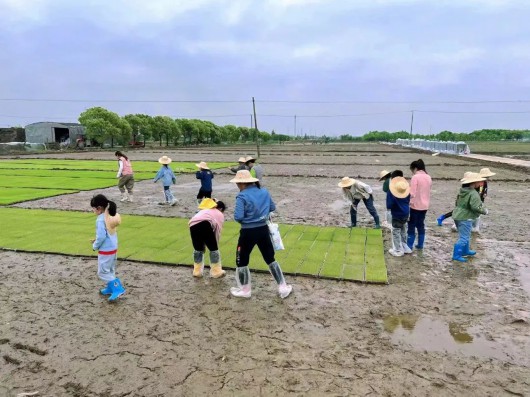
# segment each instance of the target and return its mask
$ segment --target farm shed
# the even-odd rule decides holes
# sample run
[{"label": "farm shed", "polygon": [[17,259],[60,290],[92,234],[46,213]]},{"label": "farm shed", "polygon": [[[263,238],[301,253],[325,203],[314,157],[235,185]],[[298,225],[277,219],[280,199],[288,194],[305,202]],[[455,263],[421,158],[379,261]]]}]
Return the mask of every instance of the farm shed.
[{"label": "farm shed", "polygon": [[76,123],[40,122],[25,125],[26,142],[37,143],[54,143],[75,142],[77,138],[85,134],[85,127],[80,124]]}]

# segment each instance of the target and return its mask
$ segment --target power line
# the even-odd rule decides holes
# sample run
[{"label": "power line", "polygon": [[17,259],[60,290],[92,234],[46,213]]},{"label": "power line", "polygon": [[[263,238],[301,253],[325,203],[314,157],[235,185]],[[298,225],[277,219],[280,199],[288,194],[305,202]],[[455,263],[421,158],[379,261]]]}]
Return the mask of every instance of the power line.
[{"label": "power line", "polygon": [[103,103],[248,103],[250,100],[124,100],[116,99],[118,100],[104,99],[61,99],[39,98],[0,98],[0,101],[9,102],[9,101],[16,102],[14,101],[25,102],[67,102],[90,103],[96,102]]}]

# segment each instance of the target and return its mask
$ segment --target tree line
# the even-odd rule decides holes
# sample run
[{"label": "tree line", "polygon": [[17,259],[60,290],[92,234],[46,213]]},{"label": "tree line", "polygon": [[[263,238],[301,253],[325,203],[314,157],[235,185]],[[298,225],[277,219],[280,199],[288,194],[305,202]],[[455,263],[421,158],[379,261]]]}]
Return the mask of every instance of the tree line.
[{"label": "tree line", "polygon": [[[412,138],[419,138],[427,140],[444,141],[486,141],[515,140],[530,139],[530,130],[517,130],[495,129],[482,129],[467,133],[456,133],[449,131],[442,131],[436,134],[414,134]],[[385,131],[372,131],[361,136],[342,135],[338,138],[343,141],[371,142],[375,141],[382,142],[394,142],[398,139],[411,139],[410,132],[404,131],[391,132]]]},{"label": "tree line", "polygon": [[161,145],[187,145],[233,143],[240,141],[256,141],[258,138],[260,142],[278,141],[282,142],[292,140],[290,136],[282,134],[277,134],[273,131],[269,133],[251,128],[232,125],[219,126],[209,121],[194,119],[176,119],[166,116],[151,116],[143,114],[128,114],[122,117],[115,113],[101,107],[92,107],[81,113],[78,120],[86,129],[86,136],[91,140],[100,144],[110,141],[114,144],[123,145],[140,141],[157,141]]}]

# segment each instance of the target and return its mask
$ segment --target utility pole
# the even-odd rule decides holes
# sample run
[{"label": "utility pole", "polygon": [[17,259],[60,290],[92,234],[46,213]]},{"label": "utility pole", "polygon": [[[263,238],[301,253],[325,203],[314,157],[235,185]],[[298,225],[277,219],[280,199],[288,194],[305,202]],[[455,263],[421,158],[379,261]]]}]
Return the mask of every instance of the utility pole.
[{"label": "utility pole", "polygon": [[411,110],[411,117],[410,134],[410,138],[412,141],[413,137],[413,128],[414,114],[414,110]]},{"label": "utility pole", "polygon": [[254,116],[254,120],[255,136],[257,147],[257,157],[260,158],[260,148],[258,132],[257,121],[256,115],[255,100],[253,96],[252,98],[253,110]]},{"label": "utility pole", "polygon": [[250,127],[252,130],[253,126],[253,116],[251,113],[250,118]]},{"label": "utility pole", "polygon": [[296,130],[297,126],[297,117],[298,116],[294,115],[294,136],[296,139],[297,134]]}]

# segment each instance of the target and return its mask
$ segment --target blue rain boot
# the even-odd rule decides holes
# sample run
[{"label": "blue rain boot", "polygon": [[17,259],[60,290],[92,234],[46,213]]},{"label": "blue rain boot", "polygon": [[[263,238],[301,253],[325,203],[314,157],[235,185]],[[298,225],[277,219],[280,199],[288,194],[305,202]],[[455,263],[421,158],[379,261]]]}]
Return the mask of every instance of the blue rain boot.
[{"label": "blue rain boot", "polygon": [[420,250],[423,249],[424,246],[425,234],[418,234],[418,243],[415,247],[415,248]]},{"label": "blue rain boot", "polygon": [[109,281],[111,282],[108,282],[106,287],[100,290],[100,293],[103,295],[111,295],[112,293],[112,285],[113,281]]},{"label": "blue rain boot", "polygon": [[414,245],[415,238],[415,234],[408,234],[407,240],[407,244],[410,249],[412,250]]},{"label": "blue rain boot", "polygon": [[474,251],[470,250],[469,245],[469,243],[467,243],[463,248],[462,256],[472,256],[476,254],[476,251]]},{"label": "blue rain boot", "polygon": [[111,282],[112,293],[108,300],[109,302],[113,302],[117,300],[117,299],[125,293],[125,291],[119,278],[117,278]]},{"label": "blue rain boot", "polygon": [[458,261],[461,262],[467,262],[467,259],[463,258],[462,255],[464,247],[465,246],[463,246],[459,244],[455,244],[454,247],[452,260]]},{"label": "blue rain boot", "polygon": [[442,226],[443,219],[444,221],[445,219],[445,214],[443,214],[437,218],[437,222],[438,226]]}]

